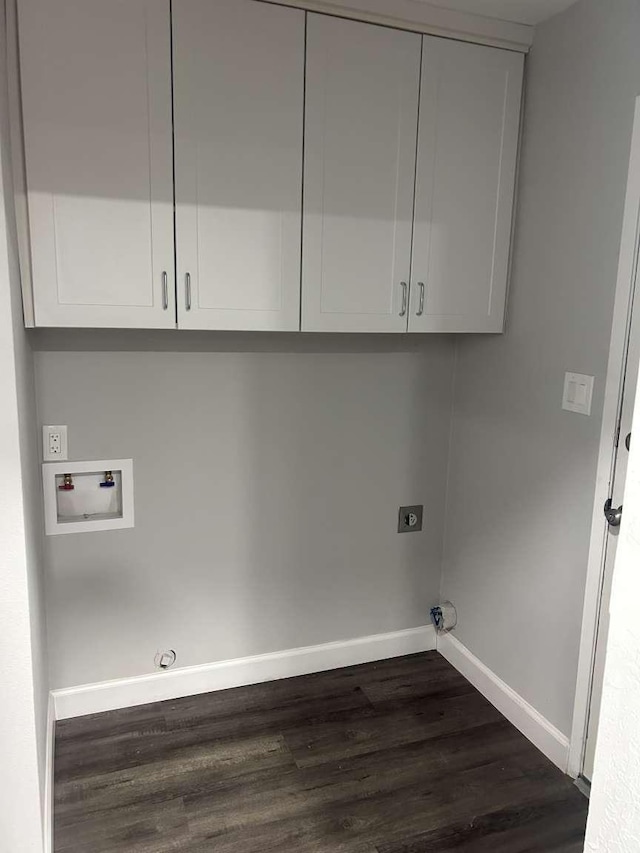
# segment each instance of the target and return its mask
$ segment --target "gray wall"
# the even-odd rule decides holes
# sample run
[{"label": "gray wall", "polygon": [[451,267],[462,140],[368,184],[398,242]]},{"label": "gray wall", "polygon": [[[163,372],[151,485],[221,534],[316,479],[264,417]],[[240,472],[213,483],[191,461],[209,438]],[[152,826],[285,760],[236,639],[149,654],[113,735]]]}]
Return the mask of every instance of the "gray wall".
[{"label": "gray wall", "polygon": [[[459,607],[458,639],[568,736],[571,725],[599,437],[635,96],[640,93],[640,4],[635,0],[582,0],[566,12],[539,27],[528,63],[527,96],[516,237],[507,334],[502,338],[474,337],[461,342],[458,354],[445,553],[443,592]],[[592,418],[564,412],[561,407],[564,370],[596,375],[596,389]]]},{"label": "gray wall", "polygon": [[3,770],[0,774],[0,847],[18,853],[40,853],[43,848],[43,812],[45,785],[48,685],[45,646],[42,564],[42,529],[33,356],[23,324],[14,207],[8,116],[7,64],[4,2],[0,2],[0,398],[0,469],[2,473],[0,508],[0,655],[2,678],[2,701],[0,705],[0,752]]},{"label": "gray wall", "polygon": [[[420,626],[429,622],[429,607],[438,600],[453,368],[453,340],[430,338],[412,352],[395,352],[397,340],[318,339],[312,336],[230,336],[169,334],[75,335],[70,345],[85,351],[54,351],[69,335],[37,334],[37,376],[40,422],[68,424],[71,459],[134,458],[136,527],[132,530],[47,537],[48,619],[52,688],[152,672],[155,651],[174,647],[182,666]],[[399,504],[425,503],[425,532],[399,536],[396,531]],[[137,348],[132,352],[85,350],[105,346]],[[237,348],[282,351],[206,352]],[[168,352],[173,346],[203,351]]]},{"label": "gray wall", "polygon": [[[279,336],[36,333],[39,421],[68,423],[73,458],[135,457],[137,526],[134,530],[47,540],[48,612],[54,688],[148,672],[157,648],[175,647],[183,665],[415,626],[426,622],[428,606],[438,597],[452,374],[452,341]],[[525,133],[507,335],[471,336],[459,340],[445,539],[443,593],[458,605],[460,641],[565,733],[570,732],[598,443],[634,101],[640,89],[640,6],[636,0],[584,0],[539,28],[529,62]],[[596,395],[591,419],[561,411],[564,370],[596,375]],[[406,500],[426,503],[426,531],[419,537],[395,535],[396,507]]]}]

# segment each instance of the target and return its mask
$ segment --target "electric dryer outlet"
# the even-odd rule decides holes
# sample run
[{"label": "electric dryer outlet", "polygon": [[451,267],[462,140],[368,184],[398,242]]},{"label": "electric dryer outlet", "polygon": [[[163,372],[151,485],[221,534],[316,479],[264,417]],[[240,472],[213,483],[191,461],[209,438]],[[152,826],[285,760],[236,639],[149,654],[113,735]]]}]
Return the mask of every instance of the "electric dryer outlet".
[{"label": "electric dryer outlet", "polygon": [[418,532],[422,530],[423,520],[423,505],[410,506],[400,507],[398,519],[398,533]]}]

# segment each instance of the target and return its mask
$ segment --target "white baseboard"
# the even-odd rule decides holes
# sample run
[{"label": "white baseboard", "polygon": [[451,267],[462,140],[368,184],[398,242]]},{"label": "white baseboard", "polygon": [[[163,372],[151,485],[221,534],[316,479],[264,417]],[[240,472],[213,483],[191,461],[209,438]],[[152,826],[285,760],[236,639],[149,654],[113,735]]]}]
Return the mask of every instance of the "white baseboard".
[{"label": "white baseboard", "polygon": [[64,719],[187,696],[329,670],[436,649],[467,679],[517,728],[561,770],[567,772],[570,740],[469,651],[462,643],[450,634],[437,638],[432,625],[417,628],[265,654],[76,687],[52,691],[47,748],[47,771],[45,798],[45,853],[50,853],[52,831],[53,734],[55,719]]},{"label": "white baseboard", "polygon": [[49,696],[47,722],[45,769],[43,815],[43,847],[44,853],[53,853],[53,830],[54,790],[54,757],[55,735],[55,705],[52,693]]},{"label": "white baseboard", "polygon": [[56,719],[63,719],[127,707],[323,671],[436,649],[436,635],[431,625],[390,633],[376,635],[196,666],[52,691]]},{"label": "white baseboard", "polygon": [[567,773],[569,753],[569,739],[468,650],[462,643],[450,634],[438,636],[438,651],[471,683],[520,731],[563,772]]}]

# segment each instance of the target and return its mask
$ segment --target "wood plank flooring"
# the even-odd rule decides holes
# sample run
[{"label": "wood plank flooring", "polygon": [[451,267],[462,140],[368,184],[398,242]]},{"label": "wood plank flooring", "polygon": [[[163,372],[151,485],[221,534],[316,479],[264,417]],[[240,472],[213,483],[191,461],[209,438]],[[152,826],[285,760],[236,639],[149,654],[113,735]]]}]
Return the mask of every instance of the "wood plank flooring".
[{"label": "wood plank flooring", "polygon": [[447,853],[579,853],[583,848],[587,802],[574,786],[437,653],[430,653],[59,722],[56,731],[55,772],[55,853],[289,853]]}]

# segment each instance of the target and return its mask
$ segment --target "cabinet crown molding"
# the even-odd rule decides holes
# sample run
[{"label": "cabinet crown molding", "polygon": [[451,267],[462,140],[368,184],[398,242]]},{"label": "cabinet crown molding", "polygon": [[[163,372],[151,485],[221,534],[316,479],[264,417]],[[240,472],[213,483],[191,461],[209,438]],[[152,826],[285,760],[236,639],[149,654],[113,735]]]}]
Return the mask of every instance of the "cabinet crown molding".
[{"label": "cabinet crown molding", "polygon": [[511,22],[434,6],[421,0],[258,0],[263,2],[296,7],[310,11],[364,21],[432,35],[450,38],[527,53],[533,44],[534,26]]}]

